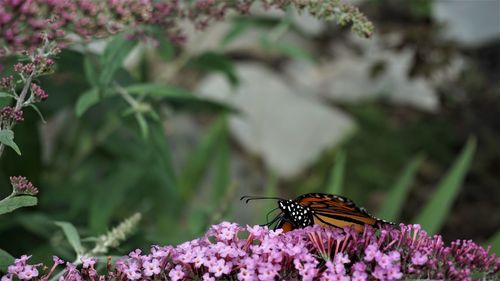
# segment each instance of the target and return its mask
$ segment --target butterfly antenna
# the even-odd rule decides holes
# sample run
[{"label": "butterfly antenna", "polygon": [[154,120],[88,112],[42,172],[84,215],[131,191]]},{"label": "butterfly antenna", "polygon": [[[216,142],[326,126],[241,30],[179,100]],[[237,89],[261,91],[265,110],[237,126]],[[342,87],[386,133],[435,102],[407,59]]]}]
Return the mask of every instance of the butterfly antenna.
[{"label": "butterfly antenna", "polygon": [[282,212],[281,214],[275,217],[272,221],[265,224],[264,226],[270,226],[272,225],[277,221],[283,218],[284,214]]},{"label": "butterfly antenna", "polygon": [[285,200],[285,199],[278,197],[268,197],[250,196],[244,196],[240,198],[240,201],[245,200],[245,203],[248,203],[249,201],[256,200]]},{"label": "butterfly antenna", "polygon": [[268,222],[264,224],[260,224],[260,226],[268,226],[268,227],[275,223],[277,221],[281,219],[284,215],[283,213],[282,213],[278,215],[269,222],[268,220]]},{"label": "butterfly antenna", "polygon": [[273,209],[266,214],[266,222],[269,222],[269,215],[275,211],[279,209],[279,207],[277,207]]}]

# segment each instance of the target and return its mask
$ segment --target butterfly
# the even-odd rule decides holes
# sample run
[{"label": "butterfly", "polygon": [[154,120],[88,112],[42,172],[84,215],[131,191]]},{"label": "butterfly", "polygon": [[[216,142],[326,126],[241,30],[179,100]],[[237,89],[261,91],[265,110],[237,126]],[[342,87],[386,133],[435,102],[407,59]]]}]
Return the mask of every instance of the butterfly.
[{"label": "butterfly", "polygon": [[239,200],[243,200],[247,203],[252,200],[263,199],[270,199],[277,200],[278,207],[270,211],[268,215],[274,211],[279,209],[281,212],[272,220],[265,224],[269,226],[275,224],[275,229],[281,228],[285,232],[298,228],[302,228],[316,224],[322,226],[329,226],[341,228],[347,226],[353,226],[356,231],[362,232],[366,224],[373,226],[384,224],[394,224],[392,223],[375,217],[370,214],[363,208],[356,206],[354,202],[345,197],[337,195],[321,193],[308,193],[291,200],[275,197],[260,197],[244,196]]}]

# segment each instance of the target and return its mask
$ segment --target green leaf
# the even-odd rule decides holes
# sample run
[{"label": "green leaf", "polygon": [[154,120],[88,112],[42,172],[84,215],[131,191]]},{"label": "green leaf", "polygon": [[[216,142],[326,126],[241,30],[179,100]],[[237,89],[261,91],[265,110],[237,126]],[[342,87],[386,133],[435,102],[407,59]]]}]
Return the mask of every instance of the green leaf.
[{"label": "green leaf", "polygon": [[391,221],[395,221],[399,218],[412,183],[413,183],[416,174],[423,160],[423,156],[418,156],[411,160],[396,181],[390,189],[390,191],[385,200],[385,203],[382,207],[377,214],[380,218]]},{"label": "green leaf", "polygon": [[411,0],[413,1],[409,1],[408,5],[412,14],[413,15],[418,19],[423,19],[428,18],[432,16],[434,4],[433,0]]},{"label": "green leaf", "polygon": [[135,117],[137,121],[141,132],[142,139],[147,140],[149,135],[149,129],[148,124],[145,118],[142,114],[136,112]]},{"label": "green leaf", "polygon": [[341,150],[337,152],[335,159],[335,163],[331,170],[329,182],[327,188],[327,193],[341,195],[342,193],[343,184],[343,180],[345,172],[346,156],[345,151]]},{"label": "green leaf", "polygon": [[126,163],[117,167],[113,173],[102,181],[97,184],[94,188],[95,191],[91,200],[90,206],[89,225],[94,234],[98,234],[106,231],[111,221],[112,216],[118,207],[123,205],[124,201],[129,198],[129,195],[134,187],[140,187],[139,181],[146,171],[147,173],[147,169],[141,169],[136,165]]},{"label": "green leaf", "polygon": [[40,120],[41,118],[42,123],[46,124],[46,120],[44,119],[43,115],[36,105],[32,104],[29,104],[30,108],[31,106],[39,116]]},{"label": "green leaf", "polygon": [[227,32],[223,38],[220,43],[220,47],[224,48],[225,47],[242,35],[253,25],[247,21],[240,21],[238,22],[234,22],[231,27],[231,29]]},{"label": "green leaf", "polygon": [[266,32],[273,27],[280,23],[280,20],[274,17],[260,16],[253,15],[251,16],[237,16],[232,19],[232,27],[225,35],[221,41],[220,47],[225,47],[242,35],[250,28],[257,28],[265,30]]},{"label": "green leaf", "polygon": [[423,208],[419,215],[414,220],[414,222],[419,224],[430,234],[435,234],[442,226],[451,208],[451,206],[458,193],[473,157],[476,146],[476,142],[475,138],[470,138],[459,156],[447,174],[438,185],[430,200]]},{"label": "green leaf", "polygon": [[187,221],[189,222],[189,233],[196,235],[201,235],[205,230],[205,225],[208,220],[209,222],[209,214],[205,208],[204,209],[202,205],[197,205],[193,206],[190,212],[189,217]]},{"label": "green leaf", "polygon": [[487,244],[491,246],[491,251],[497,255],[498,257],[500,254],[500,231],[496,231],[498,232],[489,239]]},{"label": "green leaf", "polygon": [[37,204],[37,198],[33,196],[29,196],[25,195],[27,196],[17,196],[9,198],[3,199],[0,203],[0,215],[14,211],[14,210],[22,207],[26,207],[33,206]]},{"label": "green leaf", "polygon": [[161,122],[161,118],[157,112],[153,110],[151,110],[147,112],[148,116],[152,119],[157,122]]},{"label": "green leaf", "polygon": [[83,64],[85,76],[88,82],[94,87],[98,87],[99,85],[99,79],[98,72],[92,61],[92,59],[91,54],[88,54],[84,57]]},{"label": "green leaf", "polygon": [[103,91],[109,86],[114,76],[117,71],[122,65],[124,60],[130,52],[136,45],[136,42],[132,40],[128,40],[124,37],[127,35],[122,33],[116,36],[108,43],[100,60],[101,68],[102,69],[100,74],[99,81],[100,90]]},{"label": "green leaf", "polygon": [[213,71],[220,72],[225,75],[229,82],[234,86],[239,83],[239,79],[237,75],[233,62],[223,55],[213,52],[206,52],[196,57],[192,58],[190,62],[188,63],[188,67],[202,70],[207,71]]},{"label": "green leaf", "polygon": [[21,155],[20,149],[14,141],[14,133],[12,130],[8,129],[3,129],[5,130],[0,130],[0,143],[2,143],[7,146],[11,147],[18,155]]},{"label": "green leaf", "polygon": [[98,103],[99,101],[99,97],[98,90],[97,88],[93,88],[89,90],[80,95],[77,100],[75,107],[75,111],[77,116],[80,117],[91,107]]},{"label": "green leaf", "polygon": [[15,263],[15,258],[7,252],[2,249],[0,249],[0,271],[3,272],[7,272],[9,266]]},{"label": "green leaf", "polygon": [[159,43],[157,50],[160,56],[166,61],[168,61],[173,58],[173,57],[175,53],[175,45],[167,39],[169,38],[164,34],[160,34],[162,35],[156,37]]},{"label": "green leaf", "polygon": [[30,213],[14,214],[16,215],[15,219],[16,223],[23,227],[27,231],[44,238],[49,239],[53,237],[56,227],[53,220],[42,212],[28,212]]},{"label": "green leaf", "polygon": [[153,123],[148,145],[155,153],[156,164],[155,167],[160,170],[160,178],[164,179],[164,185],[170,187],[170,190],[175,192],[178,196],[177,181],[177,176],[175,170],[173,166],[172,159],[171,147],[165,134],[164,129],[161,124],[157,123]]},{"label": "green leaf", "polygon": [[81,242],[80,236],[78,232],[74,226],[71,224],[72,223],[59,221],[60,222],[54,222],[57,226],[61,227],[68,241],[74,250],[78,257],[84,253],[83,245],[82,247]]},{"label": "green leaf", "polygon": [[228,132],[227,123],[227,117],[222,117],[226,120],[223,121],[225,126],[223,134],[220,139],[217,150],[217,154],[215,157],[215,161],[214,165],[215,167],[214,176],[212,197],[212,201],[215,205],[221,202],[228,190],[230,186],[230,173],[231,169],[230,160],[230,148]]},{"label": "green leaf", "polygon": [[0,98],[6,98],[4,97],[12,98],[13,96],[11,94],[1,91],[0,92]]},{"label": "green leaf", "polygon": [[130,94],[142,95],[146,95],[154,97],[189,96],[193,94],[181,88],[169,86],[170,85],[164,85],[156,83],[139,83],[141,84],[136,84],[126,87],[125,90]]},{"label": "green leaf", "polygon": [[209,112],[230,112],[235,113],[238,111],[229,105],[211,100],[210,99],[202,98],[191,96],[192,97],[186,96],[178,96],[176,97],[172,96],[164,99],[175,108],[179,110],[186,110],[197,113],[208,111]]},{"label": "green leaf", "polygon": [[174,57],[175,53],[175,46],[176,45],[171,42],[166,34],[165,30],[161,28],[158,26],[145,26],[144,29],[148,31],[151,34],[153,34],[155,39],[157,40],[158,44],[155,48],[155,49],[163,60],[168,61]]},{"label": "green leaf", "polygon": [[188,199],[193,194],[195,189],[203,178],[216,151],[217,146],[226,132],[226,124],[224,118],[220,118],[211,126],[198,146],[183,166],[181,174],[179,176],[179,182],[183,198]]},{"label": "green leaf", "polygon": [[288,42],[276,41],[276,42],[268,40],[269,39],[265,38],[261,42],[264,48],[268,48],[272,50],[276,51],[293,59],[299,60],[303,60],[308,62],[315,63],[314,57],[307,51],[300,47],[293,44],[294,43]]},{"label": "green leaf", "polygon": [[141,83],[126,87],[125,90],[132,95],[145,95],[149,97],[162,99],[176,107],[190,109],[194,111],[210,110],[236,112],[236,110],[227,105],[203,98],[197,97],[190,92],[184,89],[167,85],[163,85],[155,83]]}]

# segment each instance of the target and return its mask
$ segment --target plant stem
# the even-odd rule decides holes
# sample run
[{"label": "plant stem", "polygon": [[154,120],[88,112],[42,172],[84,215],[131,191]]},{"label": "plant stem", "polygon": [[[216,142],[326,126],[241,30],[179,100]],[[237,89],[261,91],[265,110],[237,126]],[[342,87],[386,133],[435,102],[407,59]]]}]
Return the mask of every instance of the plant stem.
[{"label": "plant stem", "polygon": [[10,195],[1,200],[0,199],[0,204],[1,204],[5,201],[6,201],[11,198],[15,196],[17,194],[13,191]]},{"label": "plant stem", "polygon": [[16,105],[14,110],[16,111],[20,109],[23,105],[25,101],[23,100],[25,99],[29,89],[30,88],[33,77],[33,72],[26,80],[22,91],[18,99],[17,100]]},{"label": "plant stem", "polygon": [[132,97],[122,86],[117,83],[115,83],[115,86],[117,91],[126,102],[135,109],[139,106],[139,102]]},{"label": "plant stem", "polygon": [[[25,81],[25,83],[21,93],[17,99],[16,104],[14,108],[14,112],[19,110],[23,107],[28,91],[30,88],[34,73],[33,71],[28,77]],[[3,129],[11,129],[15,126],[15,122],[13,119],[10,124],[5,128]],[[5,146],[2,142],[0,145],[0,158],[3,154],[3,153]]]}]

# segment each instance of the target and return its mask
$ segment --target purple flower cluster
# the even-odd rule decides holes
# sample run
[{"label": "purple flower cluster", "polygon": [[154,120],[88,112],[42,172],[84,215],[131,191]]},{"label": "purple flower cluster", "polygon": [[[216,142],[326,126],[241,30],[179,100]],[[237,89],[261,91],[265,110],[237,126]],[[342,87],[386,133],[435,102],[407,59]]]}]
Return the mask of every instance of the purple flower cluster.
[{"label": "purple flower cluster", "polygon": [[104,37],[118,32],[125,29],[140,31],[144,25],[155,25],[164,29],[171,39],[180,38],[178,23],[184,19],[189,19],[198,27],[204,27],[212,20],[221,19],[228,10],[233,8],[243,12],[249,9],[251,0],[224,1],[218,0],[206,0],[186,1],[171,0],[167,1],[135,0],[109,0],[105,1],[89,0],[32,0],[28,1],[12,0],[0,0],[0,43],[6,46],[9,51],[32,51],[42,46],[44,37],[51,41],[57,41],[64,46],[67,33],[75,34],[85,39],[93,37]]},{"label": "purple flower cluster", "polygon": [[[22,280],[30,280],[35,278],[38,277],[39,273],[38,269],[39,265],[31,265],[27,264],[27,260],[31,258],[31,256],[24,255],[19,258],[15,260],[15,264],[8,267],[8,272]],[[4,276],[3,278],[2,276],[2,281],[3,281],[6,276]],[[8,275],[7,278],[5,279],[8,279]]]},{"label": "purple flower cluster", "polygon": [[48,98],[48,94],[38,85],[34,83],[32,83],[31,86],[32,95],[36,101],[43,101],[47,99]]},{"label": "purple flower cluster", "polygon": [[11,89],[13,86],[14,88],[14,79],[12,75],[9,76],[0,78],[0,88]]},{"label": "purple flower cluster", "polygon": [[[150,26],[156,26],[163,30],[172,41],[178,42],[184,39],[179,23],[184,20],[190,21],[198,28],[204,28],[214,21],[220,20],[231,10],[244,14],[248,13],[251,5],[256,0],[198,0],[190,1],[168,0],[108,0],[104,1],[92,0],[0,0],[0,44],[5,46],[8,51],[32,51],[43,45],[44,38],[65,45],[68,34],[74,34],[86,39],[94,37],[104,37],[126,29],[133,30],[138,34],[144,34],[149,29],[143,27]],[[306,1],[302,0],[260,0],[267,7],[274,7],[283,9],[291,5],[295,6],[300,10],[306,10],[319,18],[330,20],[335,18],[339,24],[353,23],[353,31],[368,37],[373,31],[373,26],[355,7],[340,4],[339,0]]]},{"label": "purple flower cluster", "polygon": [[[361,234],[352,229],[323,228],[315,226],[284,233],[280,230],[272,231],[266,227],[254,226],[241,227],[234,223],[224,222],[213,226],[204,236],[177,246],[153,246],[149,254],[142,254],[140,250],[135,250],[128,255],[120,258],[112,265],[108,257],[107,264],[108,273],[98,273],[95,269],[97,258],[83,257],[77,264],[67,263],[59,280],[165,280],[317,280],[373,280],[426,279],[471,280],[474,273],[479,278],[499,278],[500,259],[471,241],[457,241],[445,246],[440,236],[429,236],[417,225],[401,225],[393,228],[387,227],[377,230],[367,226]],[[47,280],[57,266],[64,263],[57,258],[48,273],[38,273],[42,265],[29,265],[25,262],[29,257],[23,256],[12,265],[1,281],[9,281],[15,278],[26,280],[38,279]]]},{"label": "purple flower cluster", "polygon": [[150,0],[112,0],[104,1],[82,0],[73,1],[65,0],[31,0],[27,1],[15,0],[0,0],[0,32],[3,43],[11,51],[33,50],[42,46],[45,37],[52,41],[64,39],[65,31],[70,31],[83,37],[96,36],[108,34],[120,29],[124,26],[132,25],[146,20],[152,9]]},{"label": "purple flower cluster", "polygon": [[152,12],[147,24],[158,26],[165,30],[170,40],[176,43],[182,43],[185,38],[179,25],[180,21],[185,20],[191,21],[196,28],[202,29],[208,26],[211,22],[220,20],[224,18],[228,11],[234,10],[240,13],[247,13],[251,5],[254,0],[238,0],[234,1],[214,0],[197,0],[189,2],[185,1],[174,0],[172,1],[158,1],[154,2]]},{"label": "purple flower cluster", "polygon": [[[0,89],[5,89],[15,101],[15,106],[6,106],[0,109],[0,129],[11,129],[15,124],[24,120],[23,115],[23,108],[31,106],[35,103],[43,101],[47,99],[48,95],[38,84],[34,82],[36,78],[51,72],[54,62],[50,57],[59,53],[60,49],[53,44],[49,43],[46,38],[45,43],[47,44],[40,50],[39,54],[29,53],[25,62],[18,62],[12,66],[17,75],[9,76],[0,78]],[[0,148],[0,155],[3,150],[3,143]]]},{"label": "purple flower cluster", "polygon": [[26,177],[20,176],[11,176],[10,179],[11,184],[13,188],[15,194],[35,195],[38,194],[38,190]]},{"label": "purple flower cluster", "polygon": [[24,121],[23,112],[21,109],[16,109],[10,106],[6,106],[0,110],[0,119],[4,122],[11,124],[10,123],[14,122],[18,123]]}]

